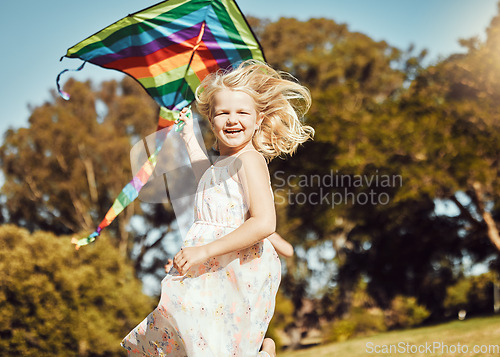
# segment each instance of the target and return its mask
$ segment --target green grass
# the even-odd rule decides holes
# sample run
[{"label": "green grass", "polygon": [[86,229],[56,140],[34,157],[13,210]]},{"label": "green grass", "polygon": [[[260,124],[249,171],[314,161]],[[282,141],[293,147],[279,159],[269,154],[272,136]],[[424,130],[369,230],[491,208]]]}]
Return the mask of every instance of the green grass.
[{"label": "green grass", "polygon": [[[476,356],[480,357],[495,356],[500,357],[500,316],[471,318],[463,321],[454,321],[433,326],[399,331],[395,331],[324,345],[318,346],[304,350],[279,353],[279,357],[311,357],[334,356],[342,357],[399,356],[411,357],[416,356],[424,356],[428,357],[437,356]],[[381,349],[383,345],[397,345],[403,343],[405,348],[404,353],[369,353],[367,347],[368,343]],[[444,348],[448,347],[449,352],[442,353],[441,348],[434,350],[413,353],[406,345],[425,348],[426,343],[432,347],[434,342],[441,343]],[[491,348],[490,352],[480,353],[472,353],[475,345]],[[468,347],[468,353],[454,352],[451,350],[459,345]]]}]

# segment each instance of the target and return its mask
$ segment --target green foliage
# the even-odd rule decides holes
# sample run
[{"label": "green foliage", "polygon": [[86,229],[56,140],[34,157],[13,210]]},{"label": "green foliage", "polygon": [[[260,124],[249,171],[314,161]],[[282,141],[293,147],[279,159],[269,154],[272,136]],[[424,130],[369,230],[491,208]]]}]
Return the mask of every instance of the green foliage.
[{"label": "green foliage", "polygon": [[387,329],[384,319],[384,312],[378,308],[370,308],[368,309],[357,307],[352,309],[352,310],[348,317],[342,319],[336,320],[326,329],[324,337],[324,342],[337,342],[344,341],[353,337],[364,336],[384,331]]},{"label": "green foliage", "polygon": [[349,312],[339,319],[335,319],[325,330],[324,337],[324,342],[335,342],[347,340],[353,337],[369,335],[375,333],[387,330],[385,323],[383,310],[376,306],[375,302],[371,296],[367,293],[367,284],[364,280],[359,280],[354,291],[349,296],[351,303]]},{"label": "green foliage", "polygon": [[417,201],[410,200],[381,207],[363,206],[358,207],[357,216],[361,221],[351,234],[352,250],[346,252],[346,263],[340,268],[339,277],[343,280],[351,280],[356,272],[370,277],[368,288],[369,293],[383,309],[389,309],[392,299],[397,295],[414,296],[434,313],[436,318],[442,317],[441,305],[446,295],[446,287],[454,282],[454,265],[462,259],[464,241],[459,232],[463,229],[462,222],[446,216],[435,216],[434,211],[434,203],[429,199],[422,198]]},{"label": "green foliage", "polygon": [[418,304],[416,298],[398,295],[392,300],[390,309],[386,314],[386,324],[389,329],[402,328],[408,328],[417,326],[423,322],[431,314],[425,307]]},{"label": "green foliage", "polygon": [[469,304],[468,309],[471,313],[492,313],[493,311],[494,298],[493,297],[493,285],[495,281],[494,272],[490,272],[480,275],[471,277],[471,288],[468,295]]},{"label": "green foliage", "polygon": [[153,306],[152,300],[141,293],[141,285],[134,275],[133,270],[115,248],[108,241],[106,234],[93,244],[76,252],[68,237],[57,237],[52,234],[39,231],[30,235],[26,230],[12,225],[0,226],[0,349],[3,354],[11,356],[114,356],[123,355],[123,350],[119,345],[122,338],[152,310]]},{"label": "green foliage", "polygon": [[495,273],[490,272],[475,276],[463,277],[459,279],[457,283],[447,288],[447,295],[443,304],[447,315],[456,315],[458,311],[462,309],[467,311],[468,314],[490,313],[493,312],[493,286],[495,279]]},{"label": "green foliage", "polygon": [[462,309],[466,309],[468,302],[468,295],[470,291],[471,287],[471,280],[466,278],[462,278],[455,284],[447,287],[447,294],[443,304],[447,314],[456,313]]},{"label": "green foliage", "polygon": [[398,295],[392,300],[388,309],[384,310],[377,306],[374,300],[368,293],[368,286],[363,280],[356,285],[356,289],[350,294],[351,304],[349,312],[339,319],[335,319],[325,330],[323,338],[325,342],[335,342],[344,341],[354,337],[370,335],[390,329],[403,329],[420,325],[425,319],[429,317],[430,313],[426,308],[418,304],[416,298]]},{"label": "green foliage", "polygon": [[323,340],[324,343],[333,342],[339,342],[344,341],[354,336],[356,329],[356,325],[355,321],[348,319],[342,319],[332,323],[330,327],[326,329],[325,334]]}]

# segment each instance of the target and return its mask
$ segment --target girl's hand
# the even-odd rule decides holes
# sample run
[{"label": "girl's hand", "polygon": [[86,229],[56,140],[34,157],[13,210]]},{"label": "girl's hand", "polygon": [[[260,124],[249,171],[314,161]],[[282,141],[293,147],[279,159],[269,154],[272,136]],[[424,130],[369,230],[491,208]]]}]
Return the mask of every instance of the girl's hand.
[{"label": "girl's hand", "polygon": [[189,269],[194,265],[206,262],[209,258],[208,252],[204,245],[197,247],[189,247],[183,248],[175,255],[173,263],[175,268],[178,270],[181,275],[186,274]]},{"label": "girl's hand", "polygon": [[173,265],[173,261],[172,259],[168,259],[168,261],[166,265],[164,266],[165,270],[165,272],[167,275],[170,271]]},{"label": "girl's hand", "polygon": [[274,247],[277,253],[287,258],[292,257],[294,253],[294,249],[292,245],[284,239],[277,233],[276,232],[266,238],[271,242],[271,243]]},{"label": "girl's hand", "polygon": [[180,111],[179,115],[179,119],[178,119],[174,122],[183,128],[180,131],[180,136],[184,139],[191,138],[191,136],[194,136],[193,121],[193,117],[191,109],[187,107],[185,107]]}]

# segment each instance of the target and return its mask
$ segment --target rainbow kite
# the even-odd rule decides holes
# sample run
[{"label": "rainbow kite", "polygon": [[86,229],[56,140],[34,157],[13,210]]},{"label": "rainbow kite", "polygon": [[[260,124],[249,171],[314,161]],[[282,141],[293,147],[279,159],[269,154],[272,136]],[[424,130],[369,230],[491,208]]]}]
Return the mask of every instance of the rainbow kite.
[{"label": "rainbow kite", "polygon": [[[170,131],[180,110],[192,102],[196,88],[209,73],[234,66],[247,59],[265,60],[261,47],[235,1],[231,0],[169,0],[127,16],[84,40],[69,49],[63,58],[78,58],[105,68],[114,69],[125,73],[137,80],[161,107],[158,129],[167,128],[166,135]],[[148,180],[155,168],[157,155],[162,145],[161,140],[157,140],[156,150],[133,179],[124,188],[94,233],[85,238],[73,241],[78,247],[94,241],[104,227],[110,224],[119,213],[138,196],[140,190]],[[69,95],[61,90],[59,80],[63,70],[57,78],[57,88],[63,98],[69,99]]]}]

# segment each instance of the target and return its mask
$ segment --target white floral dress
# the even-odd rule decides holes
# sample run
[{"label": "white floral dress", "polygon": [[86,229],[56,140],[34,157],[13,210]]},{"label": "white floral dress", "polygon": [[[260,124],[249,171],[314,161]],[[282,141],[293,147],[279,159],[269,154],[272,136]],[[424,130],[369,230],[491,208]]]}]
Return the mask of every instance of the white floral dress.
[{"label": "white floral dress", "polygon": [[[161,286],[161,299],[156,309],[124,338],[121,345],[129,351],[129,356],[224,357],[244,357],[269,356],[264,352],[258,352],[275,309],[275,299],[281,278],[281,265],[278,255],[269,240],[264,239],[253,246],[243,250],[212,258],[205,263],[194,266],[183,277],[174,269],[163,280]],[[199,183],[195,198],[195,221],[188,232],[183,247],[200,246],[221,238],[241,225],[247,217],[248,208],[243,192],[242,185],[234,180],[230,173],[229,166],[211,166],[203,175]]]}]

